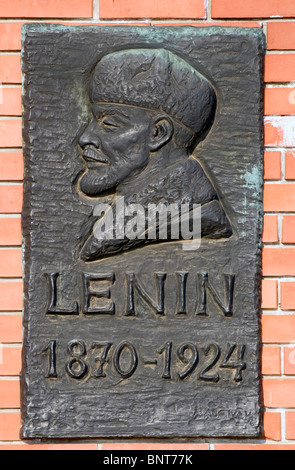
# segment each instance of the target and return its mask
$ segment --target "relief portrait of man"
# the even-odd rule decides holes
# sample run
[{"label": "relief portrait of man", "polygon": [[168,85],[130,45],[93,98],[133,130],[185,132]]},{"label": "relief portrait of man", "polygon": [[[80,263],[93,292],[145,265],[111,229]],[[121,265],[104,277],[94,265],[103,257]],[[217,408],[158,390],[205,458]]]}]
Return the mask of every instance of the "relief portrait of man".
[{"label": "relief portrait of man", "polygon": [[[79,144],[85,164],[85,169],[79,180],[79,189],[85,195],[96,200],[107,195],[112,195],[111,205],[115,209],[116,199],[123,198],[126,205],[140,205],[145,208],[152,204],[178,205],[187,204],[191,207],[201,204],[201,237],[214,239],[229,238],[232,234],[231,226],[212,183],[193,154],[199,142],[206,138],[214,122],[217,104],[216,92],[208,80],[186,61],[177,55],[165,49],[128,49],[105,55],[95,67],[90,86],[90,98],[92,109],[92,120],[79,138]],[[131,240],[129,237],[97,239],[92,229],[82,248],[80,258],[86,261],[94,261],[103,257],[117,254],[152,243],[158,243],[162,240],[143,237]],[[169,227],[166,241],[173,241]]]}]

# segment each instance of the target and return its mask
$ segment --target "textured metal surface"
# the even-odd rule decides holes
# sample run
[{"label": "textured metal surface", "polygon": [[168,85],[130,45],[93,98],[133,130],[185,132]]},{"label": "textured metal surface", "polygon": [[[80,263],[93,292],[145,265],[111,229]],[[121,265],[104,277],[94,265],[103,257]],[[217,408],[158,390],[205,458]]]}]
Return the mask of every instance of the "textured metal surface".
[{"label": "textured metal surface", "polygon": [[[259,323],[262,205],[263,120],[262,116],[264,35],[259,29],[74,27],[42,25],[25,25],[22,50],[25,174],[23,220],[25,276],[24,286],[24,341],[22,383],[22,438],[178,437],[259,436],[261,424],[260,395],[260,328]],[[170,225],[167,240],[98,240],[94,237],[95,207],[103,201],[113,207],[119,195],[129,204],[170,203],[202,204],[202,244],[196,251],[183,249],[183,240],[172,240]],[[124,114],[137,122],[123,135],[115,120],[120,106],[126,106]],[[104,135],[97,125],[106,111],[112,118]],[[180,145],[186,141],[177,124],[192,132],[193,146]],[[205,90],[200,98],[193,104],[195,92],[201,85]],[[143,127],[148,121],[156,126],[152,133]],[[94,163],[90,155],[107,161]],[[164,73],[174,77],[169,86]],[[187,83],[185,87],[183,70],[187,68]]]}]

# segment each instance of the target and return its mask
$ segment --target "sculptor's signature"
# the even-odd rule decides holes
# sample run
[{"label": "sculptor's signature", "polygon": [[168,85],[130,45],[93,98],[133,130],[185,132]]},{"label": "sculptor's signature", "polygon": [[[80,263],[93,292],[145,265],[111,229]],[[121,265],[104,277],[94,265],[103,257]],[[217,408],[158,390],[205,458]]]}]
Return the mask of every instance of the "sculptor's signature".
[{"label": "sculptor's signature", "polygon": [[253,425],[256,423],[256,415],[251,411],[246,410],[241,408],[231,409],[215,407],[214,406],[210,407],[201,407],[197,406],[193,414],[193,418],[196,420],[207,420],[211,418],[214,418],[218,420],[234,420],[235,423],[247,422]]}]

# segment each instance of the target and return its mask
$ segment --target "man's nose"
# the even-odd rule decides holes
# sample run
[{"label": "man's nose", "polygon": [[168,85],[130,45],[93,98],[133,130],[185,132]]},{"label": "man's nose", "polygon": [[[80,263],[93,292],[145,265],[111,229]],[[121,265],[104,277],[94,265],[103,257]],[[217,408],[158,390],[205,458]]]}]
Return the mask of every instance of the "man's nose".
[{"label": "man's nose", "polygon": [[98,133],[98,127],[96,121],[93,119],[85,130],[84,132],[79,139],[79,145],[83,148],[84,148],[88,145],[92,145],[99,149],[100,145],[100,141]]}]

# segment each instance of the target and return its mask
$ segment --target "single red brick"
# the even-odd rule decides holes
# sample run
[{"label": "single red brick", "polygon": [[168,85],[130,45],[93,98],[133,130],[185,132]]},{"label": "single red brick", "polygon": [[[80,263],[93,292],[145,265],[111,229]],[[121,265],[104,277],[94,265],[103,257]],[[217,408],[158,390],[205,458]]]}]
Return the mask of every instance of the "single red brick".
[{"label": "single red brick", "polygon": [[295,49],[295,22],[269,22],[267,26],[267,42],[269,50],[291,50]]},{"label": "single red brick", "polygon": [[283,444],[215,444],[215,447],[214,445],[216,451],[294,451],[295,449],[295,445],[289,444],[281,445]]},{"label": "single red brick", "polygon": [[22,112],[21,97],[21,89],[17,88],[0,88],[0,115],[5,116],[21,116]]},{"label": "single red brick", "polygon": [[282,242],[286,244],[291,243],[295,243],[295,216],[289,216],[289,215],[283,217],[282,228]]},{"label": "single red brick", "polygon": [[114,21],[106,22],[92,22],[94,21],[89,22],[85,22],[70,20],[72,21],[57,21],[55,20],[50,23],[53,24],[59,24],[73,26],[102,26],[100,27],[109,26],[124,26],[128,27],[133,26],[151,26],[151,22],[147,20],[141,21],[143,22],[136,21],[134,22],[130,21],[126,22],[125,23],[123,19],[120,21],[112,22]]},{"label": "single red brick", "polygon": [[[22,311],[22,297],[23,295],[22,282],[18,281],[13,282],[0,282],[0,311]],[[7,318],[6,321],[10,321]]]},{"label": "single red brick", "polygon": [[212,18],[265,18],[277,16],[282,17],[295,17],[295,5],[289,0],[246,0],[248,1],[240,0],[212,0]]},{"label": "single red brick", "polygon": [[5,376],[19,376],[22,366],[21,351],[21,345],[17,346],[9,347],[11,346],[0,345],[0,375]]},{"label": "single red brick", "polygon": [[[11,314],[12,315],[6,315],[0,314],[0,343],[18,343],[22,341],[22,314],[15,315]],[[0,309],[2,309],[1,298],[1,282],[0,285]]]},{"label": "single red brick", "polygon": [[282,282],[281,285],[281,306],[282,310],[295,310],[295,282]]},{"label": "single red brick", "polygon": [[276,346],[263,346],[262,355],[262,374],[265,375],[280,375],[281,373],[281,351],[280,347]]},{"label": "single red brick", "polygon": [[22,119],[4,119],[0,121],[0,147],[6,147],[4,148],[15,147],[22,147]]},{"label": "single red brick", "polygon": [[265,119],[265,145],[273,147],[295,147],[295,117],[273,117]]},{"label": "single red brick", "polygon": [[293,411],[286,411],[285,417],[286,423],[286,439],[294,440],[295,438],[295,412]]},{"label": "single red brick", "polygon": [[22,185],[14,185],[0,185],[0,213],[20,213],[22,209],[22,202],[23,190]]},{"label": "single red brick", "polygon": [[0,54],[0,82],[3,83],[17,84],[21,84],[22,80],[21,67],[21,63],[20,54]]},{"label": "single red brick", "polygon": [[[84,443],[86,444],[50,444],[42,445],[42,444],[33,446],[36,448],[33,450],[38,450],[59,451],[92,451],[97,450],[97,444],[90,444]],[[46,447],[46,449],[43,448]]]},{"label": "single red brick", "polygon": [[0,246],[10,246],[21,245],[22,241],[21,224],[21,218],[14,218],[8,217],[10,218],[0,218]]},{"label": "single red brick", "polygon": [[289,151],[287,151],[285,155],[285,179],[288,180],[295,180],[295,152]]},{"label": "single red brick", "polygon": [[23,179],[24,170],[23,159],[23,155],[21,151],[19,152],[0,152],[0,180],[5,181],[18,181]]},{"label": "single red brick", "polygon": [[293,82],[295,75],[295,54],[270,54],[266,55],[265,60],[265,81],[270,83],[275,82]]},{"label": "single red brick", "polygon": [[18,277],[22,277],[22,250],[19,248],[13,248],[9,249],[0,249],[0,277],[8,278],[13,277],[11,278]]},{"label": "single red brick", "polygon": [[173,0],[160,2],[157,0],[149,0],[148,2],[145,0],[115,0],[111,1],[107,0],[100,0],[99,5],[99,13],[101,19],[117,19],[154,18],[177,18],[181,19],[202,18],[206,18],[205,0]]},{"label": "single red brick", "polygon": [[285,375],[295,375],[295,348],[293,347],[285,347],[284,350],[284,371],[283,371]]},{"label": "single red brick", "polygon": [[281,439],[281,414],[276,412],[265,412],[264,415],[263,420],[264,438],[276,441],[280,441]]},{"label": "single red brick", "polygon": [[16,246],[21,245],[22,241],[21,226],[21,218],[12,218],[0,218],[0,246]]},{"label": "single red brick", "polygon": [[263,378],[264,404],[265,406],[271,408],[277,408],[281,407],[294,408],[295,406],[295,379],[291,378]]},{"label": "single red brick", "polygon": [[16,441],[20,440],[19,435],[21,423],[21,416],[19,412],[14,412],[10,413],[4,412],[6,413],[0,413],[0,441]]},{"label": "single red brick", "polygon": [[278,237],[278,218],[277,216],[269,215],[265,215],[264,217],[263,232],[263,242],[266,243],[273,243],[278,242],[279,238]]},{"label": "single red brick", "polygon": [[268,280],[264,279],[262,282],[262,308],[265,309],[276,309],[278,304],[277,285],[277,281],[275,280]]},{"label": "single red brick", "polygon": [[18,23],[14,22],[5,22],[0,24],[0,51],[21,51],[21,29],[23,24],[22,22]]},{"label": "single red brick", "polygon": [[97,450],[97,444],[26,444],[22,442],[17,443],[19,444],[0,444],[0,450],[7,451],[93,451]]},{"label": "single red brick", "polygon": [[11,409],[20,408],[20,385],[19,380],[0,380],[0,408],[5,409]]},{"label": "single red brick", "polygon": [[129,444],[125,443],[119,444],[114,443],[102,444],[102,451],[119,451],[142,450],[163,450],[167,451],[178,450],[209,450],[209,444],[176,444],[178,443],[170,444],[163,444],[159,443],[157,444],[149,443],[151,444],[146,443],[138,444],[137,443]]},{"label": "single red brick", "polygon": [[31,0],[11,0],[8,2],[5,0],[0,0],[0,16],[3,18],[92,18],[93,12],[93,0],[62,0],[64,1],[56,0],[34,0],[34,2]]},{"label": "single red brick", "polygon": [[260,22],[248,21],[242,22],[244,21],[227,21],[225,22],[190,22],[166,23],[168,22],[162,23],[156,23],[152,26],[158,27],[181,26],[207,27],[213,27],[211,26],[218,27],[258,27],[262,28],[263,24]]},{"label": "single red brick", "polygon": [[295,114],[295,88],[265,88],[265,115],[291,115]]},{"label": "single red brick", "polygon": [[262,267],[264,276],[295,276],[295,248],[267,248],[269,247],[263,249],[262,262]]},{"label": "single red brick", "polygon": [[281,152],[277,151],[268,151],[264,153],[264,179],[267,180],[277,180],[281,179]]},{"label": "single red brick", "polygon": [[289,183],[291,184],[266,184],[264,188],[264,210],[267,212],[291,212],[295,211],[295,184]]},{"label": "single red brick", "polygon": [[271,343],[291,343],[295,342],[295,315],[262,315],[262,339],[264,344]]}]

